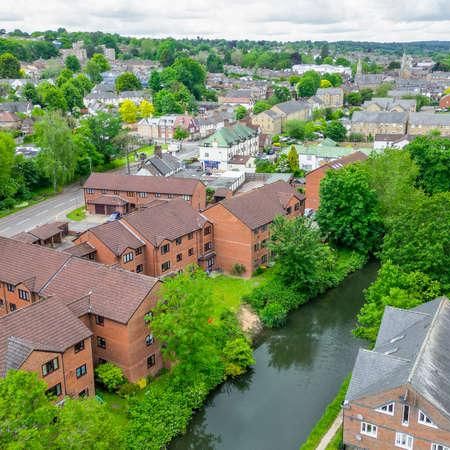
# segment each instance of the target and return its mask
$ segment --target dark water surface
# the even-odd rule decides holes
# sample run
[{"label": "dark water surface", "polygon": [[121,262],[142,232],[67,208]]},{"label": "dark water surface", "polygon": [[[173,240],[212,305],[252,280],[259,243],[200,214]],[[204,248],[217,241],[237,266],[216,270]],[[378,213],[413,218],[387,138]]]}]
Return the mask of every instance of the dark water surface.
[{"label": "dark water surface", "polygon": [[327,405],[335,396],[344,378],[352,369],[357,351],[365,343],[352,336],[351,331],[355,324],[356,316],[363,302],[362,291],[375,279],[377,268],[376,263],[369,263],[365,268],[351,275],[337,288],[331,290],[290,314],[287,326],[281,329],[266,331],[254,353],[256,363],[253,370],[236,383],[226,382],[211,394],[205,407],[194,416],[186,433],[171,444],[170,450],[206,450],[215,449],[238,450],[298,450],[299,446],[307,437]]}]

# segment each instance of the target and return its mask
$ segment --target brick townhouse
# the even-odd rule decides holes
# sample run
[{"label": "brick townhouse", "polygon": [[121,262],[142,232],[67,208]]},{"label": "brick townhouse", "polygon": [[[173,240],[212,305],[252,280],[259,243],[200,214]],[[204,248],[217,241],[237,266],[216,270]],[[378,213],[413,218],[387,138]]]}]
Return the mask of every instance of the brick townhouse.
[{"label": "brick townhouse", "polygon": [[[0,331],[3,341],[0,345],[0,361],[6,361],[9,354],[7,341],[11,338],[19,341],[10,357],[18,367],[36,371],[44,376],[38,363],[30,360],[21,363],[14,354],[24,355],[26,345],[38,353],[35,361],[41,361],[43,357],[39,352],[59,353],[59,360],[49,365],[51,371],[60,370],[62,378],[70,380],[73,372],[78,379],[88,373],[88,378],[93,376],[92,367],[108,360],[122,368],[126,377],[133,382],[150,374],[155,375],[163,366],[159,348],[148,328],[145,318],[155,306],[160,282],[155,278],[100,264],[48,248],[0,237],[0,300],[2,315],[0,319]],[[72,356],[75,352],[74,346],[82,340],[86,349],[86,366],[79,369],[79,358]],[[52,319],[54,338],[44,338],[46,323],[41,317]],[[73,388],[67,381],[61,383],[62,393],[72,394],[82,386],[75,383]],[[24,323],[34,323],[36,327],[18,327],[22,317]],[[89,395],[94,392],[90,381],[87,387]]]},{"label": "brick townhouse", "polygon": [[392,307],[386,307],[374,350],[361,349],[358,354],[343,409],[344,445],[351,450],[369,449],[446,450],[450,449],[450,358],[448,350],[450,339],[450,302],[445,298],[439,298],[410,310],[404,310]]},{"label": "brick townhouse", "polygon": [[110,214],[116,211],[125,214],[141,207],[156,199],[168,199],[180,197],[189,202],[196,210],[203,210],[206,206],[206,187],[202,182],[193,179],[172,177],[144,176],[101,173],[92,173],[84,185],[84,197],[87,210],[92,214]]},{"label": "brick townhouse", "polygon": [[190,264],[198,264],[206,270],[213,270],[215,266],[214,239],[214,230],[211,222],[182,199],[156,200],[150,203],[145,207],[116,221],[108,222],[90,229],[81,234],[74,242],[79,245],[88,245],[96,250],[96,260],[107,265],[117,265],[127,270],[157,277],[164,276],[178,272]]},{"label": "brick townhouse", "polygon": [[256,268],[269,262],[270,256],[267,244],[270,234],[270,226],[275,216],[280,215],[291,217],[302,215],[304,211],[304,196],[296,191],[292,186],[283,181],[278,181],[222,201],[206,209],[203,214],[214,224],[214,238],[216,254],[216,266],[226,272],[231,272],[236,263],[245,266],[244,276],[250,277]]},{"label": "brick townhouse", "polygon": [[358,151],[336,160],[330,161],[307,173],[305,177],[306,208],[316,210],[319,208],[320,200],[320,182],[325,177],[327,170],[338,170],[350,164],[357,162],[362,161],[367,159],[367,155],[360,151]]}]

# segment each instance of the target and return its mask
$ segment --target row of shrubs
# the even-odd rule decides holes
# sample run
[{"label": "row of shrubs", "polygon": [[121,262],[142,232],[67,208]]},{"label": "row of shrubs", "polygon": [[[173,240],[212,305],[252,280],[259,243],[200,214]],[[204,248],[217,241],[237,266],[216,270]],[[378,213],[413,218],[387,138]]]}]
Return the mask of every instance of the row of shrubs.
[{"label": "row of shrubs", "polygon": [[321,282],[317,284],[313,290],[307,293],[298,291],[288,286],[279,278],[275,276],[263,284],[257,287],[249,294],[243,297],[243,301],[249,303],[257,312],[265,326],[272,328],[284,326],[289,312],[329,289],[336,286],[345,279],[347,275],[361,268],[367,260],[366,256],[353,252],[338,251],[336,261],[332,268],[321,277]]}]

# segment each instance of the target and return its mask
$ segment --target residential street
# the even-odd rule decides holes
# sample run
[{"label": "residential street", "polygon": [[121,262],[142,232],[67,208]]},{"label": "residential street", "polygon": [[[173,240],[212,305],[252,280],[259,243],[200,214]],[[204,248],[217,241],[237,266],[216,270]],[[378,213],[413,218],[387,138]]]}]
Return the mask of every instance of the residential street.
[{"label": "residential street", "polygon": [[0,235],[10,237],[21,232],[28,230],[36,226],[42,225],[58,218],[63,220],[67,213],[83,204],[83,193],[80,185],[72,185],[64,190],[62,193],[10,215],[0,219]]}]

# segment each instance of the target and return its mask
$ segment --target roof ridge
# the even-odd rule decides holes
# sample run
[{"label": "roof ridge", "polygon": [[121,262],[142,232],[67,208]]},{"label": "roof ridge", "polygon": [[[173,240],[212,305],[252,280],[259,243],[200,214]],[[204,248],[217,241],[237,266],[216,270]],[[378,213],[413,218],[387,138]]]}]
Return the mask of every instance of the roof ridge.
[{"label": "roof ridge", "polygon": [[[413,309],[415,308],[407,310],[405,309],[404,309],[389,305],[387,305],[386,304],[385,309],[387,308],[403,312],[403,313],[407,313],[419,315],[428,316],[432,316],[432,314],[420,311],[417,311]],[[418,306],[420,306],[419,304]]]},{"label": "roof ridge", "polygon": [[446,300],[442,298],[435,312],[432,320],[418,352],[415,358],[415,360],[408,377],[408,383],[411,383],[413,377],[417,368],[419,360],[425,348],[428,343],[431,333],[438,319],[440,313]]},{"label": "roof ridge", "polygon": [[361,348],[360,347],[360,351],[363,352],[376,355],[403,362],[411,362],[411,359],[403,358],[404,357],[395,356],[392,354],[386,354],[382,352]]}]

